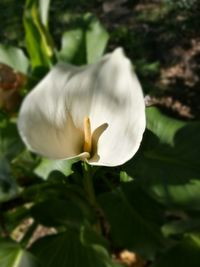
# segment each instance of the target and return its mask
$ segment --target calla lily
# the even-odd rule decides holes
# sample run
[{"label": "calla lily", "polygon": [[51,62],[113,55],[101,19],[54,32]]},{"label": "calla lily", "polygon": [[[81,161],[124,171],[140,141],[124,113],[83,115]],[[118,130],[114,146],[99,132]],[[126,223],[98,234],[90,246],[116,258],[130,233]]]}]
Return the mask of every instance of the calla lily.
[{"label": "calla lily", "polygon": [[133,70],[129,59],[125,57],[122,49],[118,48],[112,53],[105,55],[101,60],[94,64],[80,67],[70,65],[62,63],[57,64],[37,86],[28,94],[23,103],[19,115],[18,126],[21,137],[30,150],[46,157],[53,159],[65,159],[78,157],[86,161],[92,165],[117,166],[122,164],[129,160],[135,154],[139,147],[145,127],[145,105],[142,90],[139,82]]}]

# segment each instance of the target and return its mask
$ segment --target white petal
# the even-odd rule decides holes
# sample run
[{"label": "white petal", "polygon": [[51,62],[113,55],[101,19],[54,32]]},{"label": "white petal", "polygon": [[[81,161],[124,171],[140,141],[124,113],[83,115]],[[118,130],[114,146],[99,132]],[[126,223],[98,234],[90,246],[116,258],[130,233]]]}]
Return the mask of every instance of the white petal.
[{"label": "white petal", "polygon": [[75,67],[63,64],[57,65],[46,77],[25,99],[20,112],[18,126],[23,139],[30,149],[45,156],[56,159],[74,157],[82,152],[83,142],[83,122],[85,115],[90,117],[94,141],[94,156],[89,160],[89,164],[96,165],[114,166],[122,164],[128,160],[136,153],[141,141],[145,126],[145,111],[143,96],[141,88],[136,76],[132,71],[130,62],[123,54],[122,49],[117,49],[111,54],[104,56],[98,63],[84,67]]},{"label": "white petal", "polygon": [[81,153],[82,153],[82,149],[83,135],[82,131],[75,126],[66,105],[65,97],[63,94],[64,87],[69,77],[70,72],[65,73],[65,68],[58,64],[28,95],[23,102],[19,115],[18,124],[19,131],[23,140],[29,149],[44,156],[54,159],[59,159],[75,157]]},{"label": "white petal", "polygon": [[107,62],[99,71],[97,80],[94,86],[97,93],[94,96],[91,108],[90,115],[93,130],[102,125],[101,134],[97,139],[98,139],[97,151],[93,158],[89,160],[89,164],[96,165],[115,166],[123,164],[131,158],[135,154],[139,147],[145,128],[145,105],[142,90],[139,82],[132,68],[130,61],[123,55],[123,51],[120,49],[116,49],[111,55]]}]

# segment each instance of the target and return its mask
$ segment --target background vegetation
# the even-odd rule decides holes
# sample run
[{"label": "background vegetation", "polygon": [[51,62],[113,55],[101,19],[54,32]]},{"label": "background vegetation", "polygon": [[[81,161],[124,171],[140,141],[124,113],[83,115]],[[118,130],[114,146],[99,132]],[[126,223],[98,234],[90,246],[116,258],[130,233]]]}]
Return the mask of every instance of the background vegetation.
[{"label": "background vegetation", "polygon": [[[185,266],[199,267],[200,260],[200,112],[199,98],[200,92],[199,66],[200,52],[199,23],[200,7],[199,1],[180,0],[175,2],[171,0],[137,0],[94,1],[96,0],[44,1],[29,0],[25,1],[1,0],[0,5],[0,64],[0,229],[0,267],[15,267],[94,266],[101,267],[132,266],[170,267]],[[122,46],[133,63],[149,102],[155,106],[147,108],[147,128],[140,148],[135,157],[123,166],[116,168],[98,168],[91,171],[97,206],[93,206],[88,198],[84,171],[80,162],[64,161],[51,161],[31,153],[23,145],[18,135],[16,127],[17,115],[22,99],[57,61],[62,60],[78,65],[95,62],[105,52],[111,51],[117,46]],[[126,261],[121,258],[124,249],[136,255],[136,261]]]}]

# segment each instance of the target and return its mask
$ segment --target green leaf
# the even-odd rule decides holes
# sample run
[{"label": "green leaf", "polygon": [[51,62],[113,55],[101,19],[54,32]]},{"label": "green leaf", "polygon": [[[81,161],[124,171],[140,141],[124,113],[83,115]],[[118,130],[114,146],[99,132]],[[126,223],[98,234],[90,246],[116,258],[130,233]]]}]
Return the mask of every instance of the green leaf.
[{"label": "green leaf", "polygon": [[64,61],[79,65],[84,63],[85,61],[86,63],[85,44],[85,38],[83,29],[79,28],[75,28],[77,29],[70,30],[64,33],[62,37],[62,48],[59,54],[59,59]]},{"label": "green leaf", "polygon": [[88,232],[83,226],[80,230],[68,229],[66,232],[51,236],[43,238],[36,242],[31,249],[32,253],[37,256],[41,263],[43,267],[53,267],[58,266],[62,267],[67,266],[74,267],[78,266],[97,267],[112,267],[117,266],[112,263],[108,253],[106,249],[101,245],[102,243],[99,239],[97,235],[95,239],[93,235],[92,241],[88,236]]},{"label": "green leaf", "polygon": [[155,232],[159,232],[159,227],[163,224],[163,220],[165,215],[165,210],[164,212],[163,206],[160,205],[145,192],[136,182],[137,181],[133,181],[131,182],[126,182],[121,184],[121,188],[127,201],[128,201],[131,206],[144,220],[144,221],[148,221],[148,224],[155,228]]},{"label": "green leaf", "polygon": [[87,219],[80,208],[75,202],[70,199],[69,200],[53,199],[49,199],[38,203],[31,208],[31,213],[34,219],[35,219],[40,223],[47,226],[73,225],[76,226],[81,224]]},{"label": "green leaf", "polygon": [[100,59],[103,54],[107,44],[109,36],[107,32],[101,23],[94,17],[90,15],[87,15],[86,18],[89,21],[91,21],[87,31],[86,34],[86,39],[87,59],[87,63],[93,63]]},{"label": "green leaf", "polygon": [[103,54],[107,44],[109,36],[107,32],[100,22],[95,17],[90,14],[88,14],[83,17],[78,19],[77,22],[72,25],[72,29],[64,33],[62,40],[62,47],[59,53],[59,59],[75,64],[80,65],[88,63],[92,63],[98,60]]},{"label": "green leaf", "polygon": [[27,58],[22,50],[18,48],[6,45],[0,44],[0,63],[4,63],[4,64],[8,65],[16,70],[26,74],[28,73],[29,62]]},{"label": "green leaf", "polygon": [[186,267],[190,266],[195,267],[199,267],[200,259],[200,240],[198,236],[191,236],[187,237],[181,242],[175,246],[171,248],[158,259],[151,267],[178,267],[176,266]]},{"label": "green leaf", "polygon": [[150,194],[158,201],[166,205],[174,208],[195,209],[200,209],[200,156],[200,122],[185,122],[170,118],[162,114],[157,108],[149,108],[147,111],[147,130],[144,137],[141,148],[135,157],[127,164],[124,167],[128,174],[137,180],[138,183]]},{"label": "green leaf", "polygon": [[27,251],[23,250],[18,244],[11,241],[0,239],[0,266],[3,267],[41,267],[33,255]]},{"label": "green leaf", "polygon": [[133,180],[133,178],[127,175],[127,174],[125,171],[121,171],[120,174],[120,181],[123,182],[129,182]]},{"label": "green leaf", "polygon": [[76,161],[72,160],[51,160],[44,158],[42,158],[40,163],[36,168],[34,171],[35,174],[42,178],[46,180],[51,172],[54,171],[59,171],[65,175],[66,176],[70,176],[68,175],[72,174],[72,164]]},{"label": "green leaf", "polygon": [[[44,66],[48,68],[52,65],[52,61],[54,56],[54,49],[52,41],[50,34],[46,25],[42,24],[41,20],[47,20],[47,11],[48,5],[41,4],[39,10],[39,5],[37,0],[26,0],[26,2],[23,20],[24,24],[25,32],[26,47],[30,57],[32,67],[34,68]],[[41,17],[42,14],[42,19]]]},{"label": "green leaf", "polygon": [[155,203],[145,194],[137,187],[136,188],[134,182],[126,182],[122,187],[112,192],[106,193],[99,196],[99,201],[102,208],[111,227],[110,231],[111,237],[115,246],[120,248],[123,247],[130,250],[137,252],[145,258],[149,259],[153,259],[156,252],[163,248],[164,244],[163,238],[160,231],[159,221],[161,218],[159,209]]}]

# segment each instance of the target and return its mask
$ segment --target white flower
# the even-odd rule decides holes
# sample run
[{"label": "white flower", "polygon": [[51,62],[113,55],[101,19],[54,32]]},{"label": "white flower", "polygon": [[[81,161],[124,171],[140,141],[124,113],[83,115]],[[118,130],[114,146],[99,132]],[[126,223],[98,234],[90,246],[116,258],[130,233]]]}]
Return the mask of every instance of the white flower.
[{"label": "white flower", "polygon": [[66,159],[75,157],[79,157],[85,160],[92,165],[116,166],[124,163],[130,159],[135,154],[139,147],[145,127],[145,105],[142,90],[139,82],[133,70],[129,59],[125,57],[121,48],[117,48],[113,53],[105,55],[100,61],[95,64],[79,67],[74,66],[62,63],[56,65],[38,85],[28,94],[23,103],[19,115],[18,126],[21,137],[29,149],[39,154],[52,159]]}]

